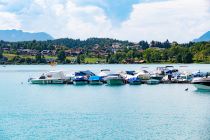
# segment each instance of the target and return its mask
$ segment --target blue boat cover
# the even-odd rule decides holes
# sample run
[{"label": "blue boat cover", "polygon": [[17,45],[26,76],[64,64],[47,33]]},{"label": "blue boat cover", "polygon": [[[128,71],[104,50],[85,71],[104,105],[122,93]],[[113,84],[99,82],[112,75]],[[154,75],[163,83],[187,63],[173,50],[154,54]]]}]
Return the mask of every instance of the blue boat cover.
[{"label": "blue boat cover", "polygon": [[88,70],[87,71],[83,71],[75,72],[75,76],[94,76],[95,74]]},{"label": "blue boat cover", "polygon": [[102,77],[98,76],[93,76],[89,77],[89,80],[92,81],[97,81],[100,80],[98,81],[102,80]]},{"label": "blue boat cover", "polygon": [[141,79],[137,77],[133,77],[129,79],[128,78],[128,82],[140,82],[141,80]]}]

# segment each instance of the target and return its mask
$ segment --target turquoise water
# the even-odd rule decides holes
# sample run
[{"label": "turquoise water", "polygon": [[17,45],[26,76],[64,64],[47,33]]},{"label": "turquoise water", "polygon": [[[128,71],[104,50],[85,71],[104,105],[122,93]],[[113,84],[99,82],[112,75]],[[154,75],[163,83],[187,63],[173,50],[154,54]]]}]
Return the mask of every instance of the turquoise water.
[{"label": "turquoise water", "polygon": [[[32,85],[27,83],[27,79],[31,76],[39,75],[44,71],[52,69],[83,70],[90,69],[96,72],[103,68],[109,68],[116,71],[123,70],[134,70],[143,67],[150,69],[161,65],[65,65],[61,65],[54,68],[47,66],[8,66],[4,67],[0,66],[0,139],[5,140],[23,140],[58,139],[63,140],[68,139],[103,139],[107,140],[114,139],[123,139],[127,140],[131,139],[149,139],[154,140],[170,139],[206,140],[210,140],[210,92],[205,92],[197,91],[192,85],[186,84],[181,85],[175,84],[171,85],[169,84],[149,86],[149,85],[132,86],[128,85],[112,87],[104,85],[100,86],[47,85]],[[194,71],[199,70],[210,71],[210,65],[189,65],[186,69]],[[187,87],[190,91],[184,91]],[[179,65],[174,66],[179,67]]]}]

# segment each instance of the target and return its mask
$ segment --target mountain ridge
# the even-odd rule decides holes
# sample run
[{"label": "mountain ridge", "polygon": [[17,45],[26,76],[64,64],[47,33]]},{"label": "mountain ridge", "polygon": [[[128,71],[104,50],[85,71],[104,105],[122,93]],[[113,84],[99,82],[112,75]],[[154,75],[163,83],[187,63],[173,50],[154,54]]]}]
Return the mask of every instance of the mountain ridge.
[{"label": "mountain ridge", "polygon": [[193,40],[193,42],[197,42],[210,41],[210,31],[207,32],[203,34],[203,35],[198,38]]},{"label": "mountain ridge", "polygon": [[33,33],[29,32],[25,32],[21,30],[11,29],[13,30],[0,30],[0,40],[11,42],[27,41],[30,41],[35,40],[40,41],[53,40],[54,38],[50,35],[48,33],[42,32],[35,32]]}]

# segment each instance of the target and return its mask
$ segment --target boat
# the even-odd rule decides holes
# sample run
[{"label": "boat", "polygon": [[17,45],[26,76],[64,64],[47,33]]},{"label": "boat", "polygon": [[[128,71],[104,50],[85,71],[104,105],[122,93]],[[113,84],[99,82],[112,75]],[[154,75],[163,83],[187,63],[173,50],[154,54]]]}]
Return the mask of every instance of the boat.
[{"label": "boat", "polygon": [[102,79],[103,81],[102,77],[98,76],[91,76],[91,78],[90,76],[88,80],[90,85],[102,85],[103,83]]},{"label": "boat", "polygon": [[162,75],[155,73],[157,74],[151,74],[150,78],[153,79],[155,79],[161,81],[163,79],[164,75]]},{"label": "boat", "polygon": [[30,78],[29,81],[30,82],[33,84],[63,84],[65,83],[67,79],[62,71],[50,71],[45,73],[44,73],[38,78]]},{"label": "boat", "polygon": [[210,90],[210,76],[205,76],[207,77],[199,77],[193,78],[192,82],[191,82],[197,89],[202,90]]},{"label": "boat", "polygon": [[110,74],[111,74],[111,71],[108,69],[102,69],[99,74],[96,74],[101,77],[105,77]]},{"label": "boat", "polygon": [[148,71],[144,70],[139,70],[135,72],[137,73],[133,76],[138,77],[143,80],[149,80],[150,78],[150,73]]},{"label": "boat", "polygon": [[147,84],[151,85],[155,85],[160,83],[160,80],[154,79],[150,79],[146,81],[147,83]]},{"label": "boat", "polygon": [[130,77],[132,78],[128,78],[127,80],[130,85],[140,85],[141,83],[141,79],[138,77]]},{"label": "boat", "polygon": [[106,78],[109,74],[113,73],[109,70],[111,69],[102,69],[99,74],[96,74],[102,78],[102,82],[105,83],[106,83],[105,77]]},{"label": "boat", "polygon": [[88,84],[88,81],[89,77],[94,76],[95,76],[95,74],[88,70],[87,71],[83,71],[75,72],[73,80],[73,84],[76,85],[83,85]]},{"label": "boat", "polygon": [[83,76],[75,76],[73,80],[73,84],[76,85],[84,85],[88,84],[88,80],[87,77]]},{"label": "boat", "polygon": [[108,85],[123,85],[125,83],[123,77],[119,74],[109,74],[108,76],[104,78],[104,79]]},{"label": "boat", "polygon": [[133,85],[140,85],[142,81],[140,80],[142,79],[134,75],[137,73],[134,71],[124,71],[126,72],[121,72],[120,74],[125,80],[128,84]]}]

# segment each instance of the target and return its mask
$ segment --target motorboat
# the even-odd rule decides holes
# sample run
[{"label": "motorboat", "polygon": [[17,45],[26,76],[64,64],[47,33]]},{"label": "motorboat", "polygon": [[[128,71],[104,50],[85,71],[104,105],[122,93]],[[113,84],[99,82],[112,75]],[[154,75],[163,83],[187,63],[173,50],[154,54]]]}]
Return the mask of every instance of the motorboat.
[{"label": "motorboat", "polygon": [[108,85],[123,85],[125,83],[123,77],[119,74],[109,74],[109,75],[104,78],[104,79]]},{"label": "motorboat", "polygon": [[105,77],[110,74],[111,74],[111,71],[108,69],[102,69],[99,74],[96,74],[101,77]]},{"label": "motorboat", "polygon": [[172,81],[176,83],[187,83],[191,82],[193,78],[193,74],[192,74],[188,72],[184,72],[180,73],[177,73],[177,74],[173,76]]},{"label": "motorboat", "polygon": [[160,83],[160,80],[154,79],[150,79],[145,82],[150,85],[155,85]]},{"label": "motorboat", "polygon": [[199,77],[193,78],[192,82],[191,82],[197,89],[202,90],[210,90],[210,76],[205,76],[207,77]]},{"label": "motorboat", "polygon": [[98,76],[90,76],[88,80],[90,85],[102,85],[103,83],[103,81],[102,77]]},{"label": "motorboat", "polygon": [[87,77],[83,76],[75,76],[73,80],[73,84],[76,85],[84,85],[88,84],[88,80]]},{"label": "motorboat", "polygon": [[141,79],[138,77],[131,77],[127,79],[127,82],[131,85],[140,85],[141,83]]},{"label": "motorboat", "polygon": [[140,85],[141,83],[141,78],[138,77],[134,75],[137,73],[134,71],[124,71],[126,72],[121,72],[120,74],[126,81],[128,83],[131,85]]},{"label": "motorboat", "polygon": [[88,70],[87,71],[83,71],[75,72],[73,80],[73,84],[76,85],[83,85],[88,84],[88,81],[89,77],[94,76],[95,76],[95,74]]},{"label": "motorboat", "polygon": [[150,73],[148,71],[144,70],[137,70],[135,76],[136,77],[138,77],[143,80],[149,80],[150,78]]},{"label": "motorboat", "polygon": [[150,77],[151,79],[155,79],[161,81],[163,79],[164,75],[162,75],[155,73],[157,74],[151,74]]},{"label": "motorboat", "polygon": [[101,77],[103,82],[106,83],[105,77],[106,78],[109,74],[113,73],[109,70],[111,69],[102,69],[99,74],[96,75]]},{"label": "motorboat", "polygon": [[30,82],[33,84],[64,84],[67,80],[67,79],[62,71],[50,71],[45,73],[44,73],[38,78],[30,78],[29,81]]}]

